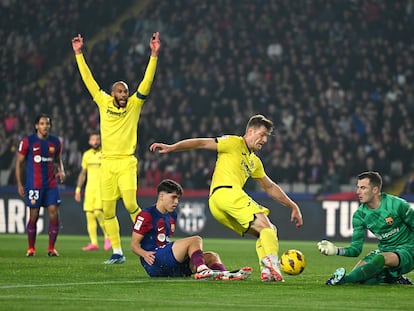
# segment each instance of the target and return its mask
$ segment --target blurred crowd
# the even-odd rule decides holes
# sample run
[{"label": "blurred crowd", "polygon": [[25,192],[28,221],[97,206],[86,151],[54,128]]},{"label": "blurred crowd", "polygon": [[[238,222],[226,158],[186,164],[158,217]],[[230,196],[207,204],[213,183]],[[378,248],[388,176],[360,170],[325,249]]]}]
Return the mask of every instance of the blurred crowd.
[{"label": "blurred crowd", "polygon": [[[53,130],[64,142],[64,159],[68,175],[67,187],[74,187],[80,167],[81,154],[87,147],[88,133],[99,128],[99,116],[96,107],[82,83],[71,50],[70,39],[78,33],[83,35],[86,47],[84,54],[97,81],[109,93],[112,82],[125,80],[133,92],[141,80],[149,55],[148,41],[154,31],[160,31],[163,46],[151,95],[144,107],[140,118],[137,154],[140,160],[139,187],[153,187],[163,178],[172,178],[188,189],[204,189],[208,187],[217,153],[206,151],[192,151],[162,156],[148,152],[149,145],[155,141],[169,143],[192,137],[213,137],[225,134],[243,134],[247,120],[253,114],[262,113],[274,121],[276,130],[261,154],[268,175],[280,183],[320,184],[323,192],[337,192],[341,184],[348,184],[359,172],[372,169],[381,172],[386,184],[414,169],[414,41],[414,1],[348,0],[331,1],[325,0],[262,0],[252,1],[220,0],[200,1],[194,0],[150,1],[140,14],[126,7],[133,5],[135,1],[73,1],[29,0],[24,2],[8,0],[0,2],[2,6],[0,24],[2,81],[0,91],[4,102],[0,107],[0,116],[4,125],[0,131],[0,162],[3,169],[13,166],[13,157],[18,139],[33,131],[33,118],[41,111],[53,115]],[[102,31],[121,17],[123,21],[117,32]],[[7,182],[13,184],[11,175]]]}]

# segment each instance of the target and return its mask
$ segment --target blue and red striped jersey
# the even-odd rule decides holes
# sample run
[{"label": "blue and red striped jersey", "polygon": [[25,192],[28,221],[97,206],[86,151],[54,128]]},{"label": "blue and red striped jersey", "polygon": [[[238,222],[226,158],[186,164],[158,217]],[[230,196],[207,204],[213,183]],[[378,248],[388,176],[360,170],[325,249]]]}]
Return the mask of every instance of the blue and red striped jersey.
[{"label": "blue and red striped jersey", "polygon": [[26,188],[29,189],[52,188],[57,188],[57,183],[55,165],[56,158],[60,156],[62,149],[62,145],[58,137],[50,135],[45,139],[40,139],[36,133],[35,133],[25,137],[20,141],[18,152],[25,157],[27,170],[26,175]]},{"label": "blue and red striped jersey", "polygon": [[177,217],[176,211],[171,212],[166,214],[163,214],[157,210],[155,205],[149,207],[142,210],[137,216],[135,224],[133,230],[137,233],[143,235],[144,237],[141,242],[141,247],[148,251],[154,251],[157,247],[161,247],[171,242],[170,238],[173,236],[175,229]]}]

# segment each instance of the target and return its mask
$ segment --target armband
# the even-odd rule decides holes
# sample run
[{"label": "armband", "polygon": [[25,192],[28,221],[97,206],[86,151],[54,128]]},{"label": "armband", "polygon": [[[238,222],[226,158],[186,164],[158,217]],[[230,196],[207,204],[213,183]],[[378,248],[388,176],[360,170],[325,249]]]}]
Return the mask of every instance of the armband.
[{"label": "armband", "polygon": [[75,192],[76,193],[80,193],[81,192],[81,188],[80,187],[76,187]]}]

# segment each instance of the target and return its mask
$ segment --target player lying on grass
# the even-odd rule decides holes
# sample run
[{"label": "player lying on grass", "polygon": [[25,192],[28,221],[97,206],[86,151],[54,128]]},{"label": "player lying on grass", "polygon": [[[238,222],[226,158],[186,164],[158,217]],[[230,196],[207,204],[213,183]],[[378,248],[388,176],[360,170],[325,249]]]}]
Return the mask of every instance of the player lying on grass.
[{"label": "player lying on grass", "polygon": [[337,247],[331,242],[324,240],[318,243],[318,250],[325,255],[337,255],[349,257],[358,257],[362,250],[366,229],[370,230],[379,240],[378,249],[371,252],[366,256],[347,274],[344,268],[338,268],[326,283],[328,285],[339,285],[347,283],[374,284],[384,283],[401,284],[413,284],[410,280],[402,275],[414,270],[414,211],[405,200],[386,193],[381,193],[382,179],[379,173],[370,171],[358,174],[357,194],[361,204],[353,216],[352,224],[353,228],[352,243],[347,247]]},{"label": "player lying on grass", "polygon": [[202,238],[198,236],[193,236],[173,241],[170,240],[174,233],[176,224],[177,214],[175,210],[178,205],[179,199],[183,192],[181,185],[174,181],[166,179],[161,182],[157,188],[158,197],[156,203],[140,212],[137,216],[132,235],[131,246],[132,251],[140,257],[141,263],[149,276],[154,277],[183,277],[194,274],[194,279],[232,280],[242,280],[247,278],[251,275],[252,269],[247,267],[234,271],[227,271],[216,252],[203,252],[202,245]]}]

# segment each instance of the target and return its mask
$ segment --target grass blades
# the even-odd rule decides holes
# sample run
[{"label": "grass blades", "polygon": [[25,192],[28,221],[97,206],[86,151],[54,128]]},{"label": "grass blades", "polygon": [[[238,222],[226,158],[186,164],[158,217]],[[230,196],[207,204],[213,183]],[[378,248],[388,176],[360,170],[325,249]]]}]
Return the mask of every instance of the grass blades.
[{"label": "grass blades", "polygon": [[[57,248],[61,257],[51,258],[47,257],[47,235],[39,235],[36,243],[37,256],[29,258],[25,257],[26,243],[26,235],[0,235],[0,305],[2,310],[77,310],[167,310],[348,310],[414,310],[413,298],[414,286],[394,285],[383,285],[373,286],[351,285],[331,287],[325,285],[326,280],[336,268],[342,266],[350,271],[358,258],[328,257],[319,254],[316,247],[316,242],[288,241],[280,241],[280,252],[293,248],[303,252],[307,261],[307,267],[300,276],[285,276],[285,283],[261,283],[254,239],[204,239],[204,249],[218,252],[228,269],[233,269],[248,265],[254,267],[253,275],[248,280],[231,282],[219,281],[199,281],[189,278],[149,278],[140,265],[137,257],[129,251],[129,238],[124,237],[122,241],[127,260],[125,264],[117,265],[105,265],[101,263],[111,255],[102,249],[85,253],[80,248],[87,244],[87,237],[63,235],[58,237]],[[367,244],[363,254],[376,247],[374,244]],[[414,280],[414,272],[406,275]]]}]

